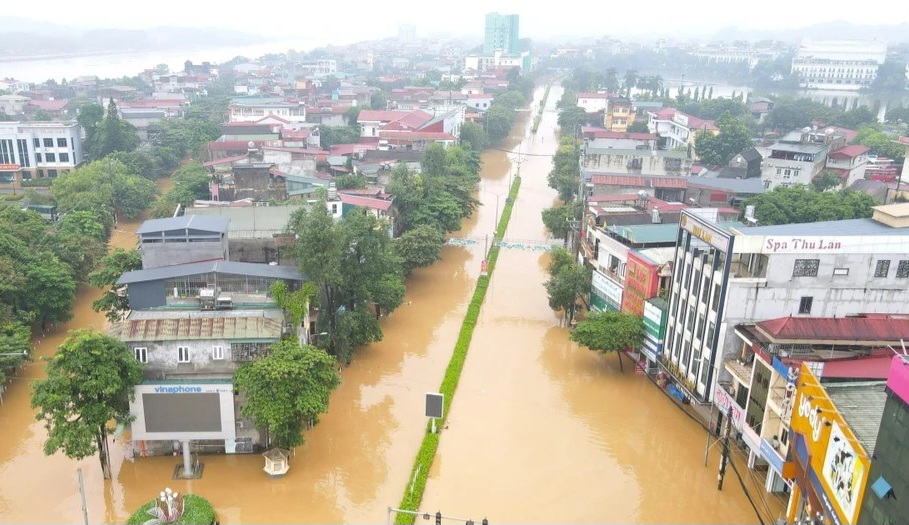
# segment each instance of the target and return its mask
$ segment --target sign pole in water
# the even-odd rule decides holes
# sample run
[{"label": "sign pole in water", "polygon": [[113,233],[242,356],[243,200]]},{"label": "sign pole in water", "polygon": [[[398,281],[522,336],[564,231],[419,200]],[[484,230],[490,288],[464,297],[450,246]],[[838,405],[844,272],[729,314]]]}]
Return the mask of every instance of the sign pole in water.
[{"label": "sign pole in water", "polygon": [[426,417],[431,418],[432,427],[431,432],[436,434],[436,419],[440,419],[443,417],[444,409],[444,394],[439,393],[427,392],[426,394],[425,407],[425,413]]}]

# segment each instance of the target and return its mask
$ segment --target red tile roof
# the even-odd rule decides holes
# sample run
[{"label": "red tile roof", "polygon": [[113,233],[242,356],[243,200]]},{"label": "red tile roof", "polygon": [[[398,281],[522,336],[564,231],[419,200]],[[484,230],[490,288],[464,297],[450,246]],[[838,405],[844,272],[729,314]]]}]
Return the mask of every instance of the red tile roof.
[{"label": "red tile roof", "polygon": [[282,118],[282,117],[275,115],[268,115],[256,121],[257,124],[261,123],[264,121],[269,120],[273,120],[286,124],[290,123],[290,121]]},{"label": "red tile roof", "polygon": [[899,339],[909,340],[909,317],[856,317],[828,318],[784,317],[755,323],[758,329],[774,340],[860,341],[888,342],[899,343]]},{"label": "red tile roof", "polygon": [[358,116],[358,122],[393,122],[402,119],[410,113],[409,111],[385,110],[362,110]]},{"label": "red tile roof", "polygon": [[589,127],[582,128],[582,134],[586,137],[594,138],[617,139],[642,140],[657,140],[658,138],[656,134],[647,133],[621,132],[612,131],[601,128]]},{"label": "red tile roof", "polygon": [[392,201],[347,194],[343,193],[338,193],[338,197],[342,203],[360,207],[364,207],[383,211],[387,211],[392,206]]},{"label": "red tile roof", "polygon": [[285,129],[281,131],[281,137],[286,140],[291,139],[300,139],[298,140],[306,139],[311,136],[311,130],[297,130]]},{"label": "red tile roof", "polygon": [[401,123],[414,129],[417,129],[433,119],[432,115],[420,110],[410,112],[407,116],[399,120]]},{"label": "red tile roof", "polygon": [[247,159],[249,157],[246,155],[238,155],[236,156],[228,157],[221,159],[216,160],[203,163],[203,167],[211,167],[219,165],[228,164],[238,161]]},{"label": "red tile roof", "polygon": [[384,130],[380,130],[379,133],[380,138],[400,140],[425,140],[448,141],[457,141],[456,137],[448,133],[442,132],[410,131]]},{"label": "red tile roof", "polygon": [[862,145],[848,145],[829,154],[830,157],[837,158],[853,158],[866,153],[871,149]]},{"label": "red tile roof", "polygon": [[680,177],[666,177],[662,178],[652,178],[652,186],[655,188],[687,188],[687,179]]},{"label": "red tile roof", "polygon": [[60,111],[64,109],[70,101],[66,99],[58,100],[48,100],[33,99],[28,104],[46,111]]},{"label": "red tile roof", "polygon": [[378,146],[378,143],[359,143],[357,144],[340,144],[332,145],[330,153],[333,156],[343,156],[350,155],[356,152],[361,152],[369,150],[376,150]]},{"label": "red tile roof", "polygon": [[889,352],[885,355],[871,356],[861,358],[847,359],[828,360],[824,362],[823,377],[828,379],[833,378],[868,379],[887,379],[892,361],[892,356]]},{"label": "red tile roof", "polygon": [[903,144],[909,145],[909,137],[904,136],[900,136],[899,138],[899,142]]},{"label": "red tile roof", "polygon": [[577,99],[608,99],[614,96],[607,93],[578,92],[576,96]]}]

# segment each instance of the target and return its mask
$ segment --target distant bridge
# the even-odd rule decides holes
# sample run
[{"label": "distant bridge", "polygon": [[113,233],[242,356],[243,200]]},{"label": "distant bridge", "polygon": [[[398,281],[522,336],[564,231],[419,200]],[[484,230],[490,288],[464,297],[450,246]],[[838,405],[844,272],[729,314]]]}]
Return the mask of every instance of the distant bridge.
[{"label": "distant bridge", "polygon": [[557,239],[537,240],[504,238],[500,240],[474,236],[475,237],[451,237],[446,241],[446,245],[461,246],[484,245],[488,242],[503,249],[514,249],[528,251],[549,251],[556,247],[563,246],[565,241]]}]

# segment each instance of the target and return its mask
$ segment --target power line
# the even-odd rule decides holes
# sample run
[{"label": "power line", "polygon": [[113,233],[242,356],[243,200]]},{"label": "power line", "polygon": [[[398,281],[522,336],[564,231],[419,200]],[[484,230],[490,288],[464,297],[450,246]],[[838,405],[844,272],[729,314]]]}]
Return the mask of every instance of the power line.
[{"label": "power line", "polygon": [[490,146],[486,149],[490,149],[503,152],[516,154],[520,157],[528,156],[535,157],[544,157],[553,158],[556,154],[549,154],[527,153],[517,153],[512,150]]}]

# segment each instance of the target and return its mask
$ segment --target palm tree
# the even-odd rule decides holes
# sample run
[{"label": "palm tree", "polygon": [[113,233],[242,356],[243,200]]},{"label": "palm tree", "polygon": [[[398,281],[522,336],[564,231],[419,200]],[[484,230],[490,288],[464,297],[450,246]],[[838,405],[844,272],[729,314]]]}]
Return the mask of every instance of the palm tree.
[{"label": "palm tree", "polygon": [[607,91],[613,93],[618,90],[619,84],[617,76],[617,72],[615,68],[608,68],[605,73],[604,83]]},{"label": "palm tree", "polygon": [[655,97],[662,92],[664,87],[663,79],[659,74],[654,76],[650,77],[650,88]]},{"label": "palm tree", "polygon": [[624,78],[624,85],[626,92],[626,97],[629,98],[631,97],[631,89],[635,87],[639,78],[638,74],[636,70],[631,69],[626,71]]}]

